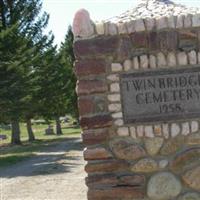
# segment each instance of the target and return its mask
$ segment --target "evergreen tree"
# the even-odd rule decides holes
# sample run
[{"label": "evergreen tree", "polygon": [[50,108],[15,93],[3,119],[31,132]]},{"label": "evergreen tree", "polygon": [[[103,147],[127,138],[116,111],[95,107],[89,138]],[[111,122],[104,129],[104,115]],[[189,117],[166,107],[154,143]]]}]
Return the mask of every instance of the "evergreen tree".
[{"label": "evergreen tree", "polygon": [[66,85],[67,97],[67,104],[66,108],[67,113],[69,113],[73,116],[78,119],[77,99],[76,90],[75,92],[76,82],[76,78],[73,70],[73,66],[75,59],[75,57],[73,51],[73,42],[74,38],[73,35],[72,28],[70,25],[68,28],[67,34],[66,34],[64,43],[62,43],[60,48],[59,51],[60,61],[60,65],[65,66],[67,72],[66,74],[66,78],[68,81]]},{"label": "evergreen tree", "polygon": [[38,69],[37,73],[39,78],[38,83],[40,85],[40,89],[38,93],[39,107],[38,113],[46,119],[49,120],[55,119],[56,123],[56,134],[58,135],[62,134],[61,126],[60,124],[59,117],[65,115],[66,113],[67,99],[68,94],[66,88],[68,81],[66,74],[67,74],[67,71],[64,65],[60,65],[59,60],[59,58],[56,51],[56,47],[52,47],[47,51],[45,56],[42,62],[43,63],[43,67],[39,68]]},{"label": "evergreen tree", "polygon": [[75,76],[73,72],[73,64],[75,59],[73,52],[73,36],[72,31],[70,26],[69,28],[64,43],[62,43],[58,53],[56,51],[55,47],[50,48],[47,52],[43,60],[43,67],[39,68],[37,72],[39,77],[38,84],[40,85],[40,89],[38,95],[39,104],[39,108],[38,112],[45,118],[49,120],[50,119],[54,119],[56,122],[56,134],[58,135],[62,134],[62,132],[59,118],[69,113],[77,117],[77,104],[76,106],[77,99],[75,91],[76,80]]},{"label": "evergreen tree", "polygon": [[33,73],[35,70],[43,52],[52,42],[53,38],[42,34],[43,29],[47,26],[49,16],[45,12],[41,15],[42,4],[40,0],[0,0],[0,76],[0,98],[1,118],[6,118],[10,120],[12,124],[12,144],[21,144],[20,135],[19,120],[25,116],[30,116],[29,113],[31,107],[30,103],[32,102],[32,91],[34,91],[33,84],[34,79]]}]

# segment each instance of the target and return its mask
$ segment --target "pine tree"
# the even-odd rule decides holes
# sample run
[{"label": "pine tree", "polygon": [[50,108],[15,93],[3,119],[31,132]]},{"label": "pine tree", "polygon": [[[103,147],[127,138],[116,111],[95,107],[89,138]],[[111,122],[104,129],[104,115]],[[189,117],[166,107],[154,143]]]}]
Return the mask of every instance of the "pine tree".
[{"label": "pine tree", "polygon": [[42,32],[48,22],[49,17],[45,11],[42,15],[41,12],[42,4],[40,0],[0,0],[0,76],[0,98],[1,118],[6,118],[10,120],[12,124],[12,144],[21,144],[19,122],[21,118],[24,118],[30,110],[32,99],[32,91],[34,91],[33,84],[33,73],[35,70],[43,52],[52,42],[53,38],[43,34]]},{"label": "pine tree", "polygon": [[76,106],[77,99],[75,91],[76,80],[75,76],[73,72],[73,64],[75,59],[73,52],[73,35],[70,26],[69,28],[64,43],[62,43],[58,53],[57,54],[56,48],[52,46],[52,48],[47,51],[44,57],[43,62],[43,67],[39,68],[37,73],[40,78],[38,81],[40,88],[38,95],[39,104],[40,106],[38,111],[40,115],[47,119],[54,119],[56,122],[56,134],[58,135],[62,134],[62,132],[59,118],[67,114],[68,113],[73,115],[77,117],[77,104]]},{"label": "pine tree", "polygon": [[69,113],[73,116],[78,119],[77,99],[76,90],[75,92],[76,82],[76,78],[73,69],[73,63],[74,65],[75,57],[73,51],[73,42],[74,38],[73,35],[72,28],[70,25],[68,28],[67,34],[66,34],[64,43],[62,43],[60,49],[59,48],[60,64],[64,66],[65,66],[66,70],[67,70],[66,77],[68,80],[67,84],[66,85],[66,90],[68,94],[67,97],[67,113]]},{"label": "pine tree", "polygon": [[59,117],[65,115],[66,113],[67,100],[67,96],[68,94],[66,89],[66,85],[68,82],[67,75],[66,77],[67,71],[64,65],[60,65],[59,60],[59,58],[56,51],[56,47],[51,47],[46,53],[42,62],[43,63],[43,67],[39,68],[38,69],[37,73],[39,78],[38,83],[40,85],[40,89],[38,93],[38,98],[39,102],[38,113],[46,119],[49,120],[55,119],[56,123],[56,131],[57,135],[61,135],[62,133]]}]

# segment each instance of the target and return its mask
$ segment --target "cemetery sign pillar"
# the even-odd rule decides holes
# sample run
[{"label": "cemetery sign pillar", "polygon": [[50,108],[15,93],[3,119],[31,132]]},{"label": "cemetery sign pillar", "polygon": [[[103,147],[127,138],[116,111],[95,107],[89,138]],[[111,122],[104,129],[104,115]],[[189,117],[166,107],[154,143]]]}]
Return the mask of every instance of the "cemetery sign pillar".
[{"label": "cemetery sign pillar", "polygon": [[86,181],[88,188],[88,200],[200,200],[200,61],[200,8],[188,8],[182,5],[176,4],[168,0],[142,0],[137,7],[126,12],[121,15],[99,23],[95,23],[91,20],[88,12],[83,9],[78,11],[74,17],[73,30],[75,38],[74,43],[74,52],[76,57],[75,72],[78,80],[77,85],[78,102],[83,141],[86,146],[84,157],[87,162],[85,169],[88,174]]}]

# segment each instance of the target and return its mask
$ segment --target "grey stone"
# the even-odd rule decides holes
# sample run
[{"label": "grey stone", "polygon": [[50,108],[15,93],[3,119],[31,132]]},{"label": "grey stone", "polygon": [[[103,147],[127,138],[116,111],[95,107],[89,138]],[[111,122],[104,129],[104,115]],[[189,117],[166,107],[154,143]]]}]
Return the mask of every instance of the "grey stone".
[{"label": "grey stone", "polygon": [[177,65],[176,57],[175,53],[171,52],[167,55],[167,62],[168,66],[173,67]]},{"label": "grey stone", "polygon": [[54,135],[55,134],[54,131],[53,127],[51,125],[46,129],[45,130],[45,134],[48,135]]},{"label": "grey stone", "polygon": [[117,112],[121,111],[121,104],[117,103],[112,103],[114,104],[109,104],[108,107],[109,111],[112,112]]},{"label": "grey stone", "polygon": [[192,51],[188,53],[189,60],[189,64],[193,65],[197,64],[197,55],[196,51]]},{"label": "grey stone", "polygon": [[154,135],[153,126],[149,125],[147,126],[145,126],[144,129],[145,137],[150,138],[154,138]]},{"label": "grey stone", "polygon": [[190,127],[189,122],[184,122],[186,123],[182,123],[182,135],[186,135],[185,136],[189,134],[190,132]]},{"label": "grey stone", "polygon": [[135,69],[139,69],[139,64],[138,57],[134,57],[133,60],[133,68]]},{"label": "grey stone", "polygon": [[[120,159],[132,161],[140,159],[145,157],[146,155],[145,151],[144,150],[141,145],[137,144],[133,138],[129,137],[122,137],[120,138],[116,138],[111,141],[110,142],[110,147],[115,156]],[[123,127],[121,128],[120,128],[122,132],[124,132],[128,133],[128,130]]]},{"label": "grey stone", "polygon": [[179,125],[175,123],[174,123],[172,124],[171,125],[171,135],[172,137],[176,137],[179,133],[180,135],[180,130],[181,130]]},{"label": "grey stone", "polygon": [[145,27],[144,22],[142,19],[139,19],[135,21],[135,31],[138,32],[145,31]]},{"label": "grey stone", "polygon": [[123,68],[121,64],[119,63],[113,63],[112,62],[111,67],[112,72],[117,72],[122,71]]},{"label": "grey stone", "polygon": [[156,58],[154,55],[150,55],[149,60],[149,62],[150,68],[155,69],[157,67]]},{"label": "grey stone", "polygon": [[128,31],[125,23],[118,23],[117,25],[119,34],[126,34]]},{"label": "grey stone", "polygon": [[98,35],[103,35],[105,32],[104,27],[104,23],[102,23],[104,22],[95,24],[96,26],[96,31]]},{"label": "grey stone", "polygon": [[178,64],[181,65],[187,65],[188,63],[187,54],[184,52],[179,52],[177,56]]},{"label": "grey stone", "polygon": [[110,74],[112,75],[108,75],[107,78],[109,80],[114,82],[119,81],[119,74]]},{"label": "grey stone", "polygon": [[110,86],[110,91],[113,92],[119,92],[120,90],[120,88],[119,83],[112,83]]},{"label": "grey stone", "polygon": [[[116,23],[120,22],[124,23],[140,19],[144,19],[145,20],[150,18],[153,19],[157,19],[164,18],[169,19],[173,18],[171,16],[175,17],[178,16],[186,16],[190,14],[195,15],[197,14],[195,13],[200,13],[200,9],[198,8],[188,8],[185,6],[180,4],[176,4],[172,1],[168,0],[140,0],[140,3],[134,8],[132,8],[118,16],[109,19],[108,21],[114,22]],[[175,24],[167,22],[169,23],[166,24],[169,25],[169,28],[175,28]],[[161,26],[158,26],[158,28],[162,27],[165,28],[167,27],[162,24],[164,23],[160,23]],[[198,20],[194,20],[195,22],[194,25],[198,24]],[[151,29],[152,25],[151,27],[150,25],[150,31]]]},{"label": "grey stone", "polygon": [[130,134],[132,138],[136,139],[137,138],[137,134],[136,129],[135,127],[130,127]]},{"label": "grey stone", "polygon": [[155,28],[156,22],[155,24],[155,19],[151,18],[149,18],[145,19],[146,30],[147,29],[149,31],[153,30]]},{"label": "grey stone", "polygon": [[183,28],[184,24],[184,20],[183,22],[184,17],[181,15],[177,17],[176,29],[177,28]]},{"label": "grey stone", "polygon": [[121,118],[123,117],[122,112],[116,112],[118,113],[113,113],[112,116],[114,119]]},{"label": "grey stone", "polygon": [[184,27],[186,28],[190,28],[192,25],[192,15],[187,15],[186,17],[185,15],[184,22]]},{"label": "grey stone", "polygon": [[199,129],[199,123],[196,121],[192,121],[191,124],[191,132],[197,132]]},{"label": "grey stone", "polygon": [[148,173],[153,172],[157,170],[158,170],[158,165],[156,161],[150,158],[145,158],[138,161],[138,162],[131,167],[131,171],[137,173]]},{"label": "grey stone", "polygon": [[157,155],[160,150],[163,144],[164,140],[163,138],[157,137],[155,138],[150,138],[145,140],[145,147],[148,154],[152,156]]},{"label": "grey stone", "polygon": [[140,125],[141,126],[137,126],[136,131],[137,129],[137,136],[140,137],[144,137],[144,126]]},{"label": "grey stone", "polygon": [[119,136],[126,137],[124,136],[129,136],[129,129],[126,127],[120,127],[122,128],[118,128],[117,132]]},{"label": "grey stone", "polygon": [[135,32],[135,21],[128,21],[130,22],[126,22],[126,26],[127,26],[128,33],[132,33]]},{"label": "grey stone", "polygon": [[169,28],[175,28],[176,26],[175,21],[175,17],[173,16],[171,16],[167,18],[167,20]]},{"label": "grey stone", "polygon": [[178,200],[200,200],[200,194],[193,192],[189,192],[191,193],[187,193],[179,197]]},{"label": "grey stone", "polygon": [[164,29],[168,27],[167,20],[167,18],[166,17],[162,17],[156,20],[157,30],[159,30]]},{"label": "grey stone", "polygon": [[170,155],[175,154],[180,148],[181,150],[181,148],[184,143],[184,136],[180,135],[174,138],[172,138],[168,140],[164,143],[162,148],[160,152],[161,155]]},{"label": "grey stone", "polygon": [[151,200],[169,200],[176,197],[180,194],[181,190],[181,184],[179,180],[171,173],[167,172],[161,172],[152,176],[149,181],[147,187],[147,193]]},{"label": "grey stone", "polygon": [[158,67],[165,67],[167,64],[166,59],[164,54],[160,52],[160,53],[157,54],[157,61]]},{"label": "grey stone", "polygon": [[159,168],[162,169],[166,168],[168,166],[169,162],[168,160],[163,160],[159,161]]},{"label": "grey stone", "polygon": [[148,67],[149,61],[147,55],[143,55],[141,56],[140,57],[140,68],[147,69]]},{"label": "grey stone", "polygon": [[120,94],[111,94],[109,95],[108,96],[108,100],[112,102],[116,102],[120,101],[120,97],[121,99]]},{"label": "grey stone", "polygon": [[200,145],[200,132],[198,132],[193,134],[192,134],[187,137],[185,143],[189,145]]},{"label": "grey stone", "polygon": [[2,140],[6,140],[7,139],[7,135],[1,134],[0,135],[0,142]]},{"label": "grey stone", "polygon": [[122,119],[118,119],[114,121],[114,124],[117,126],[123,126],[124,124],[123,120]]},{"label": "grey stone", "polygon": [[191,169],[185,173],[182,177],[183,180],[186,184],[187,185],[191,188],[195,190],[200,191],[200,165],[196,167],[192,169]]},{"label": "grey stone", "polygon": [[117,28],[116,24],[112,23],[105,23],[105,34],[108,35],[116,35],[117,33]]},{"label": "grey stone", "polygon": [[200,25],[200,14],[195,14],[197,15],[194,15],[192,19],[192,23],[193,27],[199,27]]},{"label": "grey stone", "polygon": [[129,71],[132,67],[132,61],[130,60],[125,60],[123,66],[124,64],[124,69],[125,71]]}]

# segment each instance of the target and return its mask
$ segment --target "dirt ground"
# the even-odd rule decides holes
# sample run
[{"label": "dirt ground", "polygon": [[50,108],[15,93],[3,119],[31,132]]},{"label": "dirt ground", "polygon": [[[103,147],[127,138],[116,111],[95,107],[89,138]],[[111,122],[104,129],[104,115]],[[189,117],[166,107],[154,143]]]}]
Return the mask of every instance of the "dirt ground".
[{"label": "dirt ground", "polygon": [[84,171],[84,166],[85,164],[82,155],[82,151],[83,149],[80,138],[71,138],[61,142],[57,145],[46,147],[39,153],[34,157],[6,168],[7,169],[0,169],[0,174],[1,180],[0,187],[0,194],[1,200],[86,200],[87,189],[84,182],[84,179],[86,175]]}]

